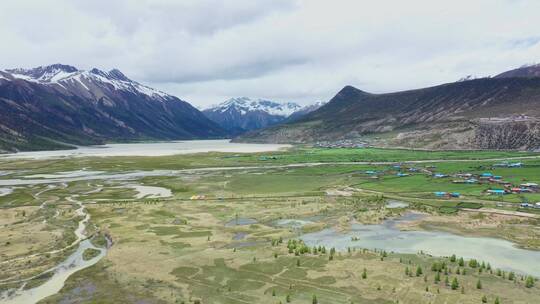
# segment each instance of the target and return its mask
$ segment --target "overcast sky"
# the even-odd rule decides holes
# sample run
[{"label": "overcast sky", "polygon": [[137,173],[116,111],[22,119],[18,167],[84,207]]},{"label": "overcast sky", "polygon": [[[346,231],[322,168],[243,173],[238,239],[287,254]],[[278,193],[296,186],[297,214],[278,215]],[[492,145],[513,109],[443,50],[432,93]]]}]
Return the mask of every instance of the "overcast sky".
[{"label": "overcast sky", "polygon": [[456,80],[468,75],[487,76],[529,63],[540,62],[540,0],[388,1],[330,0],[237,0],[210,1],[204,0],[0,0],[0,69],[16,67],[31,67],[56,63],[70,64],[82,69],[98,68],[106,70],[117,68],[133,79],[175,95],[197,106],[204,106],[239,96],[259,97],[282,101],[294,101],[304,104],[329,99],[346,84],[371,92],[386,92],[423,87]]}]

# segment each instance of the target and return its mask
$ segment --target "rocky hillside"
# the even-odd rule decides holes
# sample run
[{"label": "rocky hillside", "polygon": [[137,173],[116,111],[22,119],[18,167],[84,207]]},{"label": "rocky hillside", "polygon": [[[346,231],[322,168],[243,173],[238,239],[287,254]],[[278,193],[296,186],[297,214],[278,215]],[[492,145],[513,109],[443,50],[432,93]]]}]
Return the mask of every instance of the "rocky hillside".
[{"label": "rocky hillside", "polygon": [[261,99],[253,99],[246,97],[232,98],[224,102],[204,110],[203,113],[210,119],[217,123],[228,132],[232,136],[238,135],[253,130],[259,129],[278,124],[285,121],[290,117],[299,117],[319,107],[313,106],[301,107],[300,105],[291,102],[283,103]]},{"label": "rocky hillside", "polygon": [[344,88],[324,106],[298,120],[274,127],[248,133],[236,140],[243,141],[293,143],[328,141],[343,139],[363,139],[379,146],[393,146],[417,148],[446,149],[536,149],[540,147],[540,77],[498,77],[462,81],[428,88],[385,94],[371,94],[349,86]]},{"label": "rocky hillside", "polygon": [[97,144],[109,141],[125,141],[155,139],[160,140],[213,138],[225,136],[225,131],[188,103],[170,95],[143,85],[128,78],[118,70],[104,71],[96,69],[85,71],[66,65],[56,64],[32,69],[15,69],[0,71],[0,150],[6,151],[52,149],[64,148],[68,145],[78,145]]}]

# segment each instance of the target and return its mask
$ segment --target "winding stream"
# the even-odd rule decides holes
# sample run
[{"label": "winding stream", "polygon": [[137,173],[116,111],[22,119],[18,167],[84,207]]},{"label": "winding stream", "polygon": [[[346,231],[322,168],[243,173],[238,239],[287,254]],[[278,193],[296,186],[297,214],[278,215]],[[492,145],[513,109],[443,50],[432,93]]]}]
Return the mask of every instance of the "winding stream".
[{"label": "winding stream", "polygon": [[11,188],[0,188],[0,196],[5,196],[11,194],[13,191],[13,189]]},{"label": "winding stream", "polygon": [[[94,246],[87,237],[85,233],[86,227],[90,217],[83,204],[75,199],[76,195],[66,198],[80,207],[75,211],[78,216],[84,217],[79,222],[77,227],[74,232],[77,238],[74,244],[78,243],[78,248],[61,263],[44,272],[29,279],[14,281],[12,283],[20,283],[24,282],[21,287],[15,290],[9,290],[0,295],[0,303],[13,304],[22,304],[35,303],[57,293],[61,290],[69,276],[81,270],[96,264],[100,259],[104,257],[107,249]],[[44,283],[36,287],[28,289],[24,289],[27,282],[40,276],[52,273],[51,277]],[[94,249],[99,251],[98,255],[88,260],[83,260],[83,254],[86,249]],[[64,250],[64,248],[56,251],[57,252]]]}]

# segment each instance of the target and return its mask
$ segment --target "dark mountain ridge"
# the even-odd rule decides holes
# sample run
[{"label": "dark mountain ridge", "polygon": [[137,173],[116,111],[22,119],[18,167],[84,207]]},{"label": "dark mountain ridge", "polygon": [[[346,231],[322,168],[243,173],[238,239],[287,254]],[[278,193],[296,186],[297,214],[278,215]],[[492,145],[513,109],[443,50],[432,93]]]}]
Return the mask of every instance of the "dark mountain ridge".
[{"label": "dark mountain ridge", "polygon": [[540,145],[540,78],[530,77],[496,77],[457,82],[427,88],[384,94],[371,94],[349,86],[345,87],[325,105],[318,109],[293,122],[247,134],[237,140],[246,141],[292,143],[299,143],[347,139],[366,139],[378,146],[393,146],[417,148],[446,149],[537,149]]},{"label": "dark mountain ridge", "polygon": [[163,140],[210,138],[224,137],[225,133],[218,125],[208,119],[199,111],[188,103],[173,96],[148,87],[131,80],[118,70],[114,69],[107,72],[96,69],[82,71],[67,65],[56,64],[32,69],[13,69],[0,72],[0,151],[35,150],[65,148],[70,145],[100,144],[112,141]]}]

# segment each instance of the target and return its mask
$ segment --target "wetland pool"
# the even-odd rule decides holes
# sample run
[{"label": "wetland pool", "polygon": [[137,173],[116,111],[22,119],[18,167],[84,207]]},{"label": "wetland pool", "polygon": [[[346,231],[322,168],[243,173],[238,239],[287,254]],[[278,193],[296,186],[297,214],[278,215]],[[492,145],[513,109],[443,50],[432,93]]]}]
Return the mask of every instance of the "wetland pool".
[{"label": "wetland pool", "polygon": [[[540,251],[527,250],[516,247],[514,243],[501,239],[482,237],[467,237],[445,232],[429,231],[413,231],[399,230],[398,223],[420,219],[421,215],[412,213],[408,213],[400,218],[385,221],[381,224],[367,225],[354,223],[348,232],[340,232],[333,228],[325,229],[317,232],[304,234],[299,237],[309,246],[323,246],[341,251],[347,250],[348,247],[359,248],[376,249],[399,253],[417,253],[421,251],[434,256],[449,256],[453,254],[469,259],[473,258],[482,261],[489,262],[493,267],[536,276],[540,276]],[[353,241],[353,236],[359,239]]]}]

